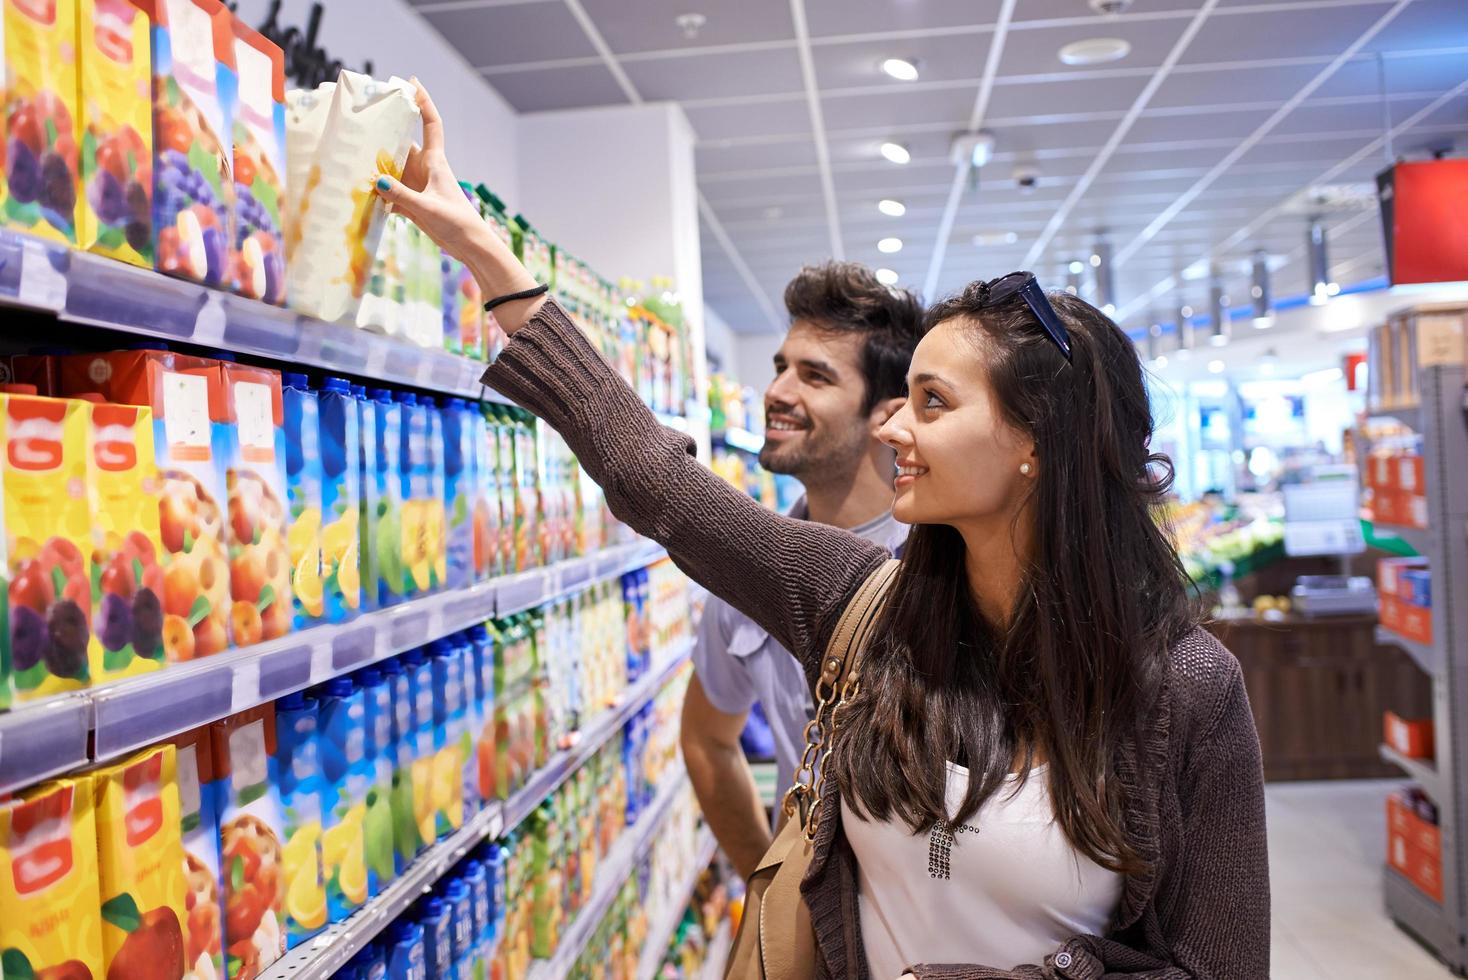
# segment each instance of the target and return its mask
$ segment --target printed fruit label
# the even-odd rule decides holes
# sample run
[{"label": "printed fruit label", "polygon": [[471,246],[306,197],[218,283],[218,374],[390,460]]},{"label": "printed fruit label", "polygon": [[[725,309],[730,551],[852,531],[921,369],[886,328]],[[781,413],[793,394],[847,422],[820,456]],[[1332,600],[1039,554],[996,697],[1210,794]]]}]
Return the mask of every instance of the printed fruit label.
[{"label": "printed fruit label", "polygon": [[77,126],[78,68],[76,54],[76,4],[54,0],[4,0],[3,12],[5,83],[4,107],[6,123],[3,162],[6,178],[0,211],[6,224],[61,243],[75,244],[79,161]]},{"label": "printed fruit label", "polygon": [[290,513],[287,525],[287,544],[290,562],[295,626],[302,629],[320,619],[324,612],[320,537],[322,518],[318,398],[315,392],[286,386],[282,392],[285,442],[285,474]]},{"label": "printed fruit label", "polygon": [[392,732],[392,695],[390,685],[385,681],[363,688],[367,757],[371,775],[371,785],[367,792],[364,825],[364,848],[368,875],[369,895],[376,895],[380,889],[396,877],[394,857],[394,835],[391,797],[394,762]]},{"label": "printed fruit label", "polygon": [[374,549],[374,529],[380,501],[380,492],[377,477],[377,456],[376,423],[378,403],[356,395],[358,409],[358,443],[356,455],[357,479],[357,492],[359,501],[358,544],[359,573],[362,586],[362,603],[364,611],[378,608],[380,581],[379,561]]},{"label": "printed fruit label", "polygon": [[359,552],[360,501],[357,494],[359,479],[357,452],[360,438],[358,401],[347,392],[325,390],[320,393],[320,438],[322,482],[322,567],[326,618],[331,622],[343,622],[360,612],[362,587]]},{"label": "printed fruit label", "polygon": [[183,853],[182,868],[185,881],[185,980],[220,980],[224,977],[222,948],[223,928],[219,859],[219,830],[208,728],[178,736],[177,765]]},{"label": "printed fruit label", "polygon": [[288,634],[294,614],[290,583],[291,562],[286,530],[285,437],[279,375],[274,371],[224,364],[223,368],[229,416],[233,419],[233,435],[226,477],[228,493],[231,600],[230,611],[231,634],[236,646],[246,646]]},{"label": "printed fruit label", "polygon": [[285,817],[283,859],[287,945],[292,948],[322,929],[328,920],[328,908],[321,861],[323,830],[323,798],[327,788],[321,771],[319,730],[316,700],[309,699],[299,707],[278,707],[276,713],[277,746],[276,769],[280,776],[279,790]]},{"label": "printed fruit label", "polygon": [[328,906],[333,921],[341,921],[366,902],[370,889],[366,850],[367,801],[373,778],[373,771],[366,754],[368,736],[365,691],[356,689],[342,696],[329,695],[322,698],[320,738],[325,806],[329,812],[328,827],[322,838],[323,875],[326,881]]},{"label": "printed fruit label", "polygon": [[375,406],[375,506],[369,510],[370,524],[368,535],[372,548],[372,563],[377,571],[378,606],[383,607],[392,605],[404,599],[405,575],[403,561],[402,473],[401,469],[402,451],[403,406],[397,403],[376,401]]},{"label": "printed fruit label", "polygon": [[236,21],[234,47],[238,78],[238,102],[233,127],[233,169],[235,196],[235,228],[232,288],[241,295],[284,306],[286,295],[286,268],[283,235],[285,118],[283,57],[278,47]]},{"label": "printed fruit label", "polygon": [[497,462],[497,452],[491,440],[491,428],[478,404],[471,404],[468,415],[474,478],[471,485],[472,517],[473,576],[476,581],[482,581],[500,573],[499,556],[499,516],[497,497],[497,479],[494,469]]},{"label": "printed fruit label", "polygon": [[443,484],[443,498],[446,517],[446,575],[444,581],[446,588],[458,589],[467,587],[474,578],[474,563],[475,527],[471,519],[474,503],[474,490],[477,479],[471,415],[477,414],[457,399],[441,409]]}]

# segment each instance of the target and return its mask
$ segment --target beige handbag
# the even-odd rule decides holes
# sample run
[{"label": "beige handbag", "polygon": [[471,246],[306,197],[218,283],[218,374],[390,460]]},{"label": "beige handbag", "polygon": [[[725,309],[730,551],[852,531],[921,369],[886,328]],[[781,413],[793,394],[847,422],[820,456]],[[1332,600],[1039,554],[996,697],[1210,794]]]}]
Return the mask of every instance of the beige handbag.
[{"label": "beige handbag", "polygon": [[[859,691],[858,664],[900,562],[890,559],[868,577],[845,609],[829,642],[815,694],[817,703],[814,719],[806,725],[804,759],[783,802],[784,822],[776,838],[749,879],[741,924],[728,960],[725,980],[811,980],[815,977],[816,947],[809,912],[799,889],[812,860],[826,774],[839,724],[839,713]],[[814,774],[819,756],[819,778]]]}]

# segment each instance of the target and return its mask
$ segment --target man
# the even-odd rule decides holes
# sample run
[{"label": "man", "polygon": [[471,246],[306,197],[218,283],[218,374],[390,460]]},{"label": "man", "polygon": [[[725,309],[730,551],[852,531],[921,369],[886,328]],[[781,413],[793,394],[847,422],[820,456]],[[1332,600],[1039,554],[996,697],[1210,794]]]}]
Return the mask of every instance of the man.
[{"label": "man", "polygon": [[[905,401],[905,374],[920,335],[922,305],[914,294],[885,287],[860,263],[834,263],[804,269],[787,287],[784,298],[792,325],[774,359],[775,375],[765,393],[766,431],[759,462],[769,471],[791,475],[804,484],[805,496],[791,510],[791,516],[840,527],[895,550],[906,537],[907,528],[891,519],[895,458],[875,433]],[[693,655],[695,670],[683,707],[681,745],[696,794],[715,837],[740,874],[748,878],[772,841],[771,829],[739,743],[752,706],[759,701],[772,729],[777,761],[777,810],[802,758],[805,725],[815,714],[804,673],[795,658],[749,619],[716,598],[709,599]]]}]

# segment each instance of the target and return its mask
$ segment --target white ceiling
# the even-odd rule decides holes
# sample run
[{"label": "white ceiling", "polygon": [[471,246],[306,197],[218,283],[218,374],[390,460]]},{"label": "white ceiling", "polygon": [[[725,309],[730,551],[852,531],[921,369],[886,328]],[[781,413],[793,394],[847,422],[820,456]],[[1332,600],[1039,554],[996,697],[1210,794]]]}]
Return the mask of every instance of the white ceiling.
[{"label": "white ceiling", "polygon": [[[942,293],[1022,267],[1033,268],[1052,289],[1064,284],[1064,269],[1104,234],[1115,249],[1119,315],[1130,327],[1186,301],[1203,308],[1207,281],[1179,276],[1212,260],[1243,291],[1249,254],[1258,247],[1274,255],[1276,295],[1303,293],[1306,208],[1290,200],[1314,185],[1369,183],[1388,161],[1382,138],[1389,117],[1396,155],[1468,151],[1468,0],[1136,0],[1120,17],[1099,17],[1081,0],[411,0],[520,112],[665,99],[681,103],[697,133],[705,299],[738,332],[782,329],[780,293],[799,264],[837,255],[896,270],[905,284]],[[1382,275],[1381,231],[1373,210],[1327,212],[1333,278],[1346,285]],[[957,182],[948,144],[975,121],[996,135],[996,156],[982,172]],[[1124,60],[1093,68],[1066,67],[1057,53],[1068,42],[1099,36],[1126,39],[1132,50]],[[900,83],[877,70],[887,56],[917,60],[920,80]],[[887,138],[908,144],[912,163],[894,166],[878,154]],[[707,17],[695,40],[685,40],[674,18],[691,10]],[[1040,167],[1038,187],[1024,193],[1012,177],[1018,162]],[[903,218],[884,218],[874,205],[893,196],[909,206]],[[875,242],[892,234],[906,243],[897,255],[880,255]]]}]

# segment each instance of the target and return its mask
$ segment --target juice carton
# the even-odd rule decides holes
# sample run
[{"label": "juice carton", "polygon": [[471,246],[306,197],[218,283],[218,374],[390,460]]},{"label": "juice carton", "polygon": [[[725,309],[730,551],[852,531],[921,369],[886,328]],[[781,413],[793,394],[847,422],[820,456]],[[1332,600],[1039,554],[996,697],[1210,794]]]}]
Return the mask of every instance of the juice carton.
[{"label": "juice carton", "polygon": [[474,476],[470,489],[472,505],[472,577],[474,581],[484,581],[499,573],[499,517],[495,486],[497,481],[493,469],[496,463],[495,448],[492,444],[489,425],[479,403],[469,402],[467,406],[467,416],[470,432],[468,437]]},{"label": "juice carton", "polygon": [[226,410],[231,432],[226,468],[231,586],[230,632],[237,647],[287,635],[294,615],[290,583],[292,565],[286,530],[288,503],[285,480],[286,450],[281,386],[279,372],[225,362],[222,366]]},{"label": "juice carton", "polygon": [[205,726],[174,737],[181,820],[182,866],[185,883],[184,956],[186,966],[183,980],[212,980],[223,976],[223,930],[219,852],[219,831],[210,730]]},{"label": "juice carton", "polygon": [[480,980],[487,980],[493,939],[493,912],[489,879],[484,862],[477,857],[469,857],[464,863],[463,879],[469,890],[472,951],[468,976]]},{"label": "juice carton", "polygon": [[369,398],[365,386],[352,385],[351,390],[358,409],[358,443],[356,449],[356,490],[359,506],[358,529],[358,556],[363,610],[372,610],[378,607],[378,563],[372,547],[371,530],[379,501],[376,478],[376,402]]},{"label": "juice carton", "polygon": [[462,826],[465,814],[463,772],[470,745],[465,713],[463,659],[456,647],[449,640],[439,639],[429,645],[429,658],[432,680],[434,755],[430,788],[436,839],[446,836]]},{"label": "juice carton", "polygon": [[564,921],[561,903],[563,880],[564,843],[557,795],[539,806],[531,818],[532,838],[531,848],[533,925],[532,954],[537,958],[547,958],[554,954]]},{"label": "juice carton", "polygon": [[0,957],[7,977],[103,977],[97,843],[92,778],[53,780],[19,794],[19,799],[0,809],[0,910]]},{"label": "juice carton", "polygon": [[100,645],[92,632],[92,561],[91,516],[87,489],[90,404],[77,400],[5,395],[3,503],[8,559],[8,657],[15,696],[22,701],[89,685],[93,678],[91,664],[101,661]]},{"label": "juice carton", "polygon": [[295,628],[303,628],[321,619],[324,613],[320,537],[322,520],[320,432],[318,397],[303,374],[285,372],[282,376],[283,425],[285,438],[285,474],[289,511],[287,543],[291,567],[291,582]]},{"label": "juice carton", "polygon": [[538,472],[537,449],[533,416],[525,409],[513,409],[513,437],[514,441],[513,472],[515,495],[517,566],[521,568],[539,567],[547,561],[542,547],[541,528],[543,521],[543,511],[537,476]]},{"label": "juice carton", "polygon": [[418,904],[417,918],[423,928],[427,980],[453,980],[451,921],[451,913],[445,902],[437,896],[428,896]]},{"label": "juice carton", "polygon": [[108,978],[181,977],[185,970],[183,923],[185,919],[186,891],[175,746],[165,744],[142,751],[126,761],[93,773],[95,800],[104,965]]},{"label": "juice carton", "polygon": [[7,142],[4,160],[6,179],[1,208],[4,224],[63,244],[77,243],[76,205],[79,182],[79,128],[76,3],[41,0],[6,0],[3,9],[3,28],[5,73],[4,102]]},{"label": "juice carton", "polygon": [[238,99],[232,129],[234,247],[231,286],[236,293],[277,305],[285,304],[286,274],[283,207],[285,192],[285,93],[284,56],[280,47],[244,24],[237,16],[232,19],[234,56],[238,75]]},{"label": "juice carton", "polygon": [[428,534],[426,546],[430,557],[430,592],[444,588],[447,575],[447,535],[448,521],[445,503],[445,438],[442,413],[433,397],[421,396],[418,403],[424,411],[427,425],[425,445],[429,480],[426,511]]},{"label": "juice carton", "polygon": [[451,352],[468,356],[476,360],[484,359],[483,308],[484,299],[477,282],[467,266],[445,253],[440,253],[442,304],[442,327],[445,348]]},{"label": "juice carton", "polygon": [[458,976],[468,979],[474,939],[474,927],[470,888],[461,871],[441,885],[439,892],[450,912],[453,965]]},{"label": "juice carton", "polygon": [[387,934],[387,958],[388,980],[425,980],[427,969],[423,926],[417,922],[404,917],[394,921]]},{"label": "juice carton", "polygon": [[489,629],[484,624],[476,624],[465,632],[470,645],[472,669],[476,694],[477,710],[474,732],[476,762],[478,775],[477,788],[480,800],[486,800],[495,798],[494,764],[495,758],[495,654],[494,641]]},{"label": "juice carton", "polygon": [[485,702],[481,699],[479,669],[473,642],[466,631],[461,631],[446,638],[458,663],[458,671],[461,676],[464,705],[459,759],[461,790],[466,820],[478,812],[482,805],[482,796],[479,790],[478,765],[475,748],[483,728]]},{"label": "juice carton", "polygon": [[151,100],[151,26],[148,15],[130,0],[82,0],[77,4],[81,110],[80,178],[84,191],[77,205],[78,246],[147,268],[153,267],[152,200],[153,130]]},{"label": "juice carton", "polygon": [[387,951],[380,945],[374,944],[359,951],[336,976],[344,980],[388,980]]},{"label": "juice carton", "polygon": [[389,214],[384,224],[383,231],[372,254],[368,275],[357,310],[355,323],[358,328],[391,336],[403,335],[405,324],[405,284],[403,280],[403,264],[406,260],[403,244],[406,240],[408,220],[403,215]]},{"label": "juice carton", "polygon": [[164,662],[163,625],[164,572],[161,563],[164,553],[158,519],[159,478],[155,460],[153,419],[150,408],[99,402],[91,405],[89,486],[91,490],[93,577],[92,596],[93,626],[102,658],[91,666],[98,682],[145,673],[159,668]]},{"label": "juice carton", "polygon": [[474,506],[474,487],[477,480],[474,432],[471,416],[478,414],[461,399],[449,397],[440,411],[443,439],[443,503],[446,515],[446,568],[445,587],[453,589],[466,588],[474,579],[475,529],[471,516]]},{"label": "juice carton", "polygon": [[326,617],[329,622],[341,622],[356,616],[360,610],[362,589],[359,554],[360,499],[357,492],[360,477],[358,460],[360,408],[348,382],[340,378],[327,378],[320,394],[322,493],[322,567],[324,583]]},{"label": "juice carton", "polygon": [[391,801],[394,749],[392,739],[392,693],[386,677],[378,668],[370,667],[357,672],[355,679],[362,691],[365,713],[365,754],[371,773],[371,783],[367,794],[364,830],[364,846],[368,877],[369,897],[374,896],[397,876],[394,858],[394,836]]},{"label": "juice carton", "polygon": [[284,827],[285,823],[274,756],[277,749],[274,704],[264,704],[214,723],[211,727],[215,774],[219,782],[221,878],[224,892],[226,973],[228,980],[252,980],[285,952]]},{"label": "juice carton", "polygon": [[400,447],[401,543],[402,578],[397,590],[405,599],[425,593],[434,586],[433,577],[434,558],[431,541],[432,468],[428,450],[429,426],[427,406],[419,404],[414,393],[400,391],[393,394],[401,412]]},{"label": "juice carton", "polygon": [[310,188],[310,176],[316,149],[321,139],[334,96],[336,82],[328,81],[311,90],[291,89],[285,93],[285,152],[284,200],[281,207],[285,234],[285,255],[288,268],[304,234],[300,220],[302,199]]},{"label": "juice carton", "polygon": [[164,552],[163,637],[165,656],[170,663],[186,661],[220,652],[229,646],[230,574],[224,523],[225,484],[224,463],[229,457],[230,432],[225,417],[223,384],[218,362],[159,350],[131,350],[60,358],[59,385],[67,395],[97,392],[110,402],[151,407],[155,456],[162,484],[159,502],[159,525]]},{"label": "juice carton", "polygon": [[403,564],[402,447],[403,405],[386,389],[372,389],[375,414],[374,452],[375,474],[369,476],[376,505],[369,512],[368,538],[371,543],[372,563],[376,571],[377,606],[385,608],[404,599],[405,572]]},{"label": "juice carton", "polygon": [[232,135],[237,96],[232,14],[220,0],[137,0],[153,19],[153,123],[155,144],[153,218],[157,269],[218,288],[229,286],[234,260],[234,183],[231,177]]},{"label": "juice carton", "polygon": [[494,487],[499,518],[499,564],[501,573],[507,574],[525,570],[520,563],[524,553],[516,546],[524,532],[524,515],[516,509],[516,494],[514,482],[514,427],[513,418],[508,406],[486,405],[484,410],[489,431],[490,450],[494,455]]},{"label": "juice carton", "polygon": [[392,785],[391,796],[395,872],[400,874],[417,853],[421,843],[414,817],[414,801],[412,777],[413,752],[416,745],[416,729],[413,700],[407,670],[400,657],[382,662],[380,666],[391,700]]},{"label": "juice carton", "polygon": [[422,648],[406,652],[400,659],[408,680],[408,693],[413,705],[413,731],[410,739],[411,753],[412,818],[416,829],[419,851],[437,839],[437,824],[433,779],[436,756],[436,746],[440,737],[435,734],[433,672]]},{"label": "juice carton", "polygon": [[319,702],[297,691],[275,701],[276,745],[273,764],[278,777],[277,787],[284,816],[282,857],[286,945],[292,949],[325,927],[328,919],[328,903],[325,889],[322,853],[325,828],[331,824],[325,801],[329,791],[321,765]]},{"label": "juice carton", "polygon": [[327,887],[328,910],[332,921],[341,921],[366,902],[370,891],[369,874],[365,857],[365,830],[369,791],[372,787],[373,771],[366,754],[368,738],[365,693],[348,677],[334,678],[320,688],[321,744],[322,768],[326,785],[325,797],[330,826],[322,840],[323,874]]},{"label": "juice carton", "polygon": [[495,644],[494,702],[495,796],[505,800],[525,784],[535,767],[534,665],[527,622],[522,617],[512,617],[498,625],[499,641]]}]

